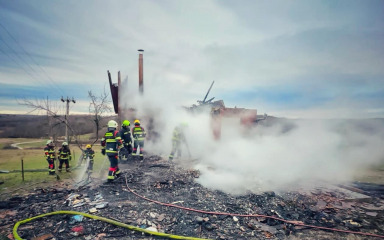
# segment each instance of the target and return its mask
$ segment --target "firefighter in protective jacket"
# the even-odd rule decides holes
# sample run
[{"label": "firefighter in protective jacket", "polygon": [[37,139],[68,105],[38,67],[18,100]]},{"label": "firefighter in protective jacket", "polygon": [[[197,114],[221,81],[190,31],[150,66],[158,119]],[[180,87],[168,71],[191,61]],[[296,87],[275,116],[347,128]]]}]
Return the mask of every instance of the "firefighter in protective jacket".
[{"label": "firefighter in protective jacket", "polygon": [[101,144],[103,148],[102,150],[102,154],[108,156],[110,162],[110,166],[109,170],[108,177],[107,176],[108,181],[112,181],[121,174],[120,170],[118,166],[118,153],[119,149],[122,145],[122,141],[120,136],[119,131],[116,130],[118,125],[116,121],[112,120],[111,119],[108,123],[108,130],[105,134],[101,141]]},{"label": "firefighter in protective jacket", "polygon": [[143,127],[140,126],[140,122],[137,118],[134,122],[134,126],[135,125],[132,129],[132,135],[134,139],[134,144],[133,151],[132,155],[135,156],[137,155],[137,149],[141,150],[140,151],[140,159],[142,160],[144,159],[143,155],[144,151],[144,142],[146,135],[146,133]]},{"label": "firefighter in protective jacket", "polygon": [[65,164],[67,173],[68,172],[70,172],[69,162],[71,159],[71,153],[67,142],[63,142],[61,147],[58,152],[59,162],[60,162],[58,170],[60,173],[62,170],[62,165]]},{"label": "firefighter in protective jacket", "polygon": [[53,140],[48,140],[45,148],[44,149],[45,154],[47,162],[48,162],[49,166],[48,165],[49,171],[49,175],[55,175],[55,167],[54,163],[55,159],[55,150],[54,145],[52,141]]},{"label": "firefighter in protective jacket", "polygon": [[188,125],[187,123],[183,123],[178,126],[176,126],[173,132],[172,137],[172,148],[171,152],[169,156],[169,160],[172,161],[175,156],[176,152],[179,158],[180,157],[181,157],[182,150],[181,145],[181,143],[187,144],[185,136],[185,129]]},{"label": "firefighter in protective jacket", "polygon": [[84,151],[83,157],[85,161],[89,158],[89,162],[87,170],[88,173],[92,173],[93,169],[94,159],[95,153],[90,144],[88,144],[87,146],[86,144],[86,149]]},{"label": "firefighter in protective jacket", "polygon": [[125,149],[124,149],[127,154],[128,155],[132,153],[132,141],[130,127],[130,121],[126,120],[125,119],[122,123],[122,127],[120,131],[120,135],[122,139],[124,146]]}]

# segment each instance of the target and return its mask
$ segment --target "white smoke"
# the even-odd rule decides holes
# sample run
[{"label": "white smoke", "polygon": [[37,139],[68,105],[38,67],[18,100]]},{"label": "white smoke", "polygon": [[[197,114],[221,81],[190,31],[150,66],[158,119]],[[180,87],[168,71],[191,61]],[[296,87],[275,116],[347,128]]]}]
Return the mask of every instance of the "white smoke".
[{"label": "white smoke", "polygon": [[[249,191],[268,190],[280,190],[299,185],[312,184],[316,181],[320,182],[337,183],[352,180],[355,174],[367,168],[384,160],[384,151],[383,147],[384,139],[383,122],[361,121],[374,131],[363,130],[355,124],[348,124],[348,121],[333,122],[322,120],[313,120],[309,121],[295,121],[295,127],[287,131],[281,131],[285,126],[277,122],[273,126],[266,128],[262,126],[257,127],[246,137],[242,134],[233,135],[232,139],[224,139],[218,144],[217,149],[211,156],[203,161],[199,167],[202,173],[199,182],[208,187],[239,194]],[[340,127],[345,128],[340,131]]]},{"label": "white smoke", "polygon": [[320,182],[338,183],[352,180],[356,173],[384,161],[384,130],[382,121],[366,120],[353,121],[329,120],[288,120],[272,118],[273,123],[269,120],[252,128],[246,128],[240,124],[240,118],[224,118],[222,122],[222,135],[219,141],[214,140],[209,112],[204,112],[200,114],[191,114],[181,107],[184,100],[181,92],[188,89],[171,92],[167,91],[167,86],[161,86],[147,88],[143,96],[132,93],[127,104],[137,109],[135,118],[142,119],[142,126],[146,128],[149,115],[153,117],[155,124],[155,130],[161,134],[156,142],[146,142],[145,150],[167,159],[171,149],[171,139],[173,128],[182,122],[188,121],[189,126],[186,132],[188,143],[192,157],[188,156],[186,146],[183,150],[184,156],[178,163],[200,170],[201,174],[197,181],[206,187],[236,194],[240,194],[251,191],[279,190],[289,188],[298,184]]}]

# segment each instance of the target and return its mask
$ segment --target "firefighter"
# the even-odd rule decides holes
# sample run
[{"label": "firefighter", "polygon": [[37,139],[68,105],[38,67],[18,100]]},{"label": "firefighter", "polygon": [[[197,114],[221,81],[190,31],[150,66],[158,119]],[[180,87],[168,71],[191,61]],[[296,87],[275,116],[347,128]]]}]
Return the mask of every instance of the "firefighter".
[{"label": "firefighter", "polygon": [[126,158],[130,153],[131,155],[132,151],[132,141],[130,129],[130,121],[126,120],[125,119],[122,123],[122,127],[120,131],[120,135],[122,139],[124,145],[124,149],[121,150],[123,150],[129,154],[125,154],[124,154]]},{"label": "firefighter", "polygon": [[132,155],[135,156],[137,155],[137,150],[139,147],[140,153],[140,159],[142,160],[144,159],[143,155],[144,151],[144,141],[146,134],[146,133],[143,127],[140,126],[140,122],[137,118],[134,122],[134,126],[135,125],[132,129],[132,133],[134,140],[134,144],[133,151]]},{"label": "firefighter", "polygon": [[176,152],[179,158],[180,157],[181,157],[182,150],[181,145],[181,143],[183,143],[188,147],[185,136],[185,128],[189,125],[186,123],[182,123],[178,126],[176,126],[173,132],[172,137],[172,148],[171,152],[169,156],[169,161],[172,161],[174,158]]},{"label": "firefighter", "polygon": [[55,159],[55,150],[54,145],[52,141],[53,140],[48,140],[45,149],[44,147],[44,151],[45,153],[46,159],[49,165],[49,175],[55,175],[55,167],[54,163]]},{"label": "firefighter", "polygon": [[93,171],[94,158],[95,154],[94,150],[93,150],[91,145],[89,144],[87,145],[86,146],[86,150],[84,150],[84,152],[83,156],[85,161],[86,161],[88,157],[89,158],[89,162],[87,170],[88,173],[92,173]]},{"label": "firefighter", "polygon": [[110,166],[108,175],[107,180],[110,182],[120,175],[120,170],[118,166],[118,151],[119,149],[122,145],[122,141],[120,136],[119,131],[116,130],[118,125],[116,121],[112,120],[111,119],[108,123],[108,129],[101,141],[101,144],[103,148],[102,150],[102,154],[108,156],[110,162]]},{"label": "firefighter", "polygon": [[63,142],[62,145],[62,147],[58,150],[59,166],[58,171],[61,172],[62,170],[62,165],[65,164],[66,168],[66,172],[70,172],[69,162],[71,159],[71,152],[70,150],[67,142]]}]

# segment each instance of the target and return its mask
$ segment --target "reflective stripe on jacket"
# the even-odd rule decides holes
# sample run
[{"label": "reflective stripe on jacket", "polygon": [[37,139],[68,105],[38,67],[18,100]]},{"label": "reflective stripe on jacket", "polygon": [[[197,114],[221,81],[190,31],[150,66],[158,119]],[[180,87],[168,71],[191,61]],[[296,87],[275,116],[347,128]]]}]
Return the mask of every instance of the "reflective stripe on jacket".
[{"label": "reflective stripe on jacket", "polygon": [[48,158],[55,158],[55,151],[54,147],[47,146],[44,148],[45,156]]},{"label": "reflective stripe on jacket", "polygon": [[184,141],[185,137],[183,132],[182,129],[178,128],[180,127],[175,127],[174,132],[173,130],[172,140],[175,141]]},{"label": "reflective stripe on jacket", "polygon": [[136,127],[132,128],[132,134],[135,140],[140,141],[144,141],[146,133],[143,127],[139,126],[134,126]]},{"label": "reflective stripe on jacket", "polygon": [[113,131],[106,132],[102,141],[104,141],[106,153],[116,153],[118,152],[118,148],[122,145],[122,141],[120,135],[118,131],[115,130]]},{"label": "reflective stripe on jacket", "polygon": [[58,152],[59,156],[60,159],[63,160],[68,160],[70,155],[71,155],[70,149],[68,148],[62,148],[64,147],[60,148]]},{"label": "reflective stripe on jacket", "polygon": [[132,142],[131,137],[131,133],[129,128],[122,127],[122,128],[119,133],[120,133],[120,135],[124,143],[124,144],[128,145],[126,144],[131,144]]},{"label": "reflective stripe on jacket", "polygon": [[94,150],[90,149],[86,149],[85,151],[84,149],[84,159],[88,158],[89,157],[91,161],[94,157],[95,155],[95,154]]}]

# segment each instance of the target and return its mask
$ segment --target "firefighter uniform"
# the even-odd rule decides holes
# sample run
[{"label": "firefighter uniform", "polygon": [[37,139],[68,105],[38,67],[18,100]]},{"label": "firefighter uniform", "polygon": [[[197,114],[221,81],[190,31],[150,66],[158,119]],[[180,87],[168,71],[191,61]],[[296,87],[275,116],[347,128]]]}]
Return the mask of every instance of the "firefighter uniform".
[{"label": "firefighter uniform", "polygon": [[48,162],[49,166],[48,165],[49,171],[49,175],[55,175],[55,167],[54,163],[55,159],[55,151],[53,142],[50,140],[48,140],[47,143],[46,147],[44,149],[45,154],[47,162]]},{"label": "firefighter uniform", "polygon": [[124,147],[128,153],[129,154],[133,153],[132,152],[132,143],[131,132],[129,126],[130,128],[130,123],[128,120],[124,120],[122,124],[122,127],[120,131],[120,135],[122,139],[124,146]]},{"label": "firefighter uniform", "polygon": [[93,149],[92,149],[90,144],[89,143],[86,147],[85,151],[84,149],[83,157],[85,161],[89,158],[89,162],[87,170],[88,173],[92,173],[93,169],[94,159],[95,153]]},{"label": "firefighter uniform", "polygon": [[104,155],[106,154],[108,157],[110,162],[110,166],[109,170],[108,177],[107,176],[108,181],[112,181],[117,177],[118,177],[121,172],[118,166],[118,151],[119,149],[122,145],[122,141],[120,136],[119,131],[116,130],[117,126],[117,122],[111,119],[108,123],[108,130],[105,134],[101,141],[101,145],[103,146],[102,153]]},{"label": "firefighter uniform", "polygon": [[71,153],[67,142],[63,142],[62,146],[59,150],[58,152],[60,164],[59,165],[58,171],[61,172],[62,170],[62,165],[65,164],[67,173],[68,172],[70,172],[69,161],[70,159],[71,161]]},{"label": "firefighter uniform", "polygon": [[137,149],[141,150],[140,151],[140,159],[142,160],[144,159],[143,155],[144,151],[144,142],[146,134],[146,133],[143,127],[140,126],[140,121],[138,120],[136,120],[134,121],[135,127],[132,128],[132,135],[134,139],[134,144],[133,151],[132,155],[135,156],[137,155]]},{"label": "firefighter uniform", "polygon": [[174,130],[172,136],[172,148],[169,158],[170,162],[175,157],[175,153],[177,153],[178,157],[181,157],[182,150],[181,145],[182,142],[186,143],[183,126],[176,126]]}]

